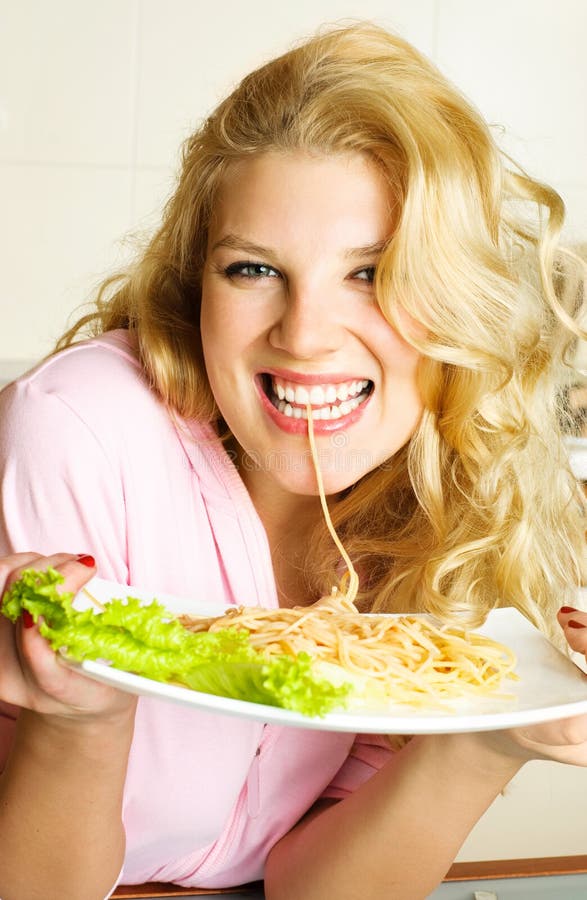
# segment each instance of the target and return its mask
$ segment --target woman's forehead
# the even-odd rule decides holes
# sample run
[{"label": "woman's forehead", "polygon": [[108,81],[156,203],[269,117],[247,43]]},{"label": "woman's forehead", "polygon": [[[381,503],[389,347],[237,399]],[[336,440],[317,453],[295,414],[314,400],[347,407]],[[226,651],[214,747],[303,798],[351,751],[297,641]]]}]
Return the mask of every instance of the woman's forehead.
[{"label": "woman's forehead", "polygon": [[323,226],[335,235],[343,229],[348,240],[355,233],[360,246],[376,243],[390,235],[393,205],[389,186],[379,167],[365,154],[318,155],[301,152],[268,152],[240,160],[231,165],[222,180],[215,198],[211,228],[215,241],[220,233],[237,234],[250,240],[266,240],[276,232],[285,235],[292,229],[318,230]]}]

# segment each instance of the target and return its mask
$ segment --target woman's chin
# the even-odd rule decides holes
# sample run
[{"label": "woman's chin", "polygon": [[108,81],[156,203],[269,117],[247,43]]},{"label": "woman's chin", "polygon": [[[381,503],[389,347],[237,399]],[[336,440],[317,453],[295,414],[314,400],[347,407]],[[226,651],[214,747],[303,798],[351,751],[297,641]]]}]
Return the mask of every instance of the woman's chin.
[{"label": "woman's chin", "polygon": [[[271,478],[278,488],[286,493],[303,497],[316,497],[320,494],[316,473],[312,464],[308,467],[307,465],[294,470],[285,471],[281,469],[271,468],[265,470],[263,474],[265,478]],[[358,481],[365,474],[364,470],[360,472],[329,471],[327,466],[323,467],[321,462],[321,472],[323,489],[326,496],[336,496]]]}]

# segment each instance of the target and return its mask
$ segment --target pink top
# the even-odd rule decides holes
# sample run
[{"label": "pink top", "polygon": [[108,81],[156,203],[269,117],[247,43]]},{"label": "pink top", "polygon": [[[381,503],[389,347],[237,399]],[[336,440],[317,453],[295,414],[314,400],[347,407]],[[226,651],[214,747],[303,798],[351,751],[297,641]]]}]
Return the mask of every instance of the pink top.
[{"label": "pink top", "polygon": [[[266,534],[242,480],[211,427],[193,421],[174,420],[148,386],[127,332],[117,331],[70,348],[47,361],[0,393],[0,553],[33,550],[46,554],[64,551],[90,553],[96,558],[100,577],[143,588],[225,604],[244,604],[275,608],[278,601]],[[262,878],[267,852],[321,796],[342,798],[368,778],[389,756],[376,737],[354,742],[354,735],[286,728],[197,711],[150,698],[140,698],[124,796],[124,819],[128,845],[120,882],[172,881],[185,886],[226,887]],[[0,767],[8,752],[17,710],[0,705]]]}]

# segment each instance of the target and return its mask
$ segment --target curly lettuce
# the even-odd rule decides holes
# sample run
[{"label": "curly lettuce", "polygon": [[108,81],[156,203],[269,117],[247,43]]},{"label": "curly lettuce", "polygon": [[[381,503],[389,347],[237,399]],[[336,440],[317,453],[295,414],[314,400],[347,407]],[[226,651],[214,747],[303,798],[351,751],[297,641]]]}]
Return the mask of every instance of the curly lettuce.
[{"label": "curly lettuce", "polygon": [[344,706],[351,690],[348,684],[333,684],[313,671],[312,658],[303,652],[294,657],[284,655],[269,658],[252,646],[246,630],[227,627],[216,632],[191,633],[156,600],[147,605],[132,597],[112,599],[100,610],[76,610],[73,605],[74,594],[59,591],[63,576],[52,567],[43,572],[28,568],[5,594],[0,612],[14,623],[26,609],[53,649],[72,661],[95,660],[104,661],[119,669],[158,681],[179,683],[197,691],[285,708],[310,716],[322,716],[332,709]]}]

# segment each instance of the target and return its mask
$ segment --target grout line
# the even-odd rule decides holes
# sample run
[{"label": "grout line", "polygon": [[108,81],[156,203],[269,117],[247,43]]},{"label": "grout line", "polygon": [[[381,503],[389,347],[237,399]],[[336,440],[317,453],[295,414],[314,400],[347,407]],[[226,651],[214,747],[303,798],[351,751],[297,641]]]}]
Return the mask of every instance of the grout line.
[{"label": "grout line", "polygon": [[142,0],[135,0],[134,9],[134,19],[133,40],[131,46],[131,54],[133,65],[133,81],[130,101],[131,105],[130,115],[131,127],[129,154],[130,177],[129,198],[129,227],[135,221],[136,211],[138,160],[139,134],[139,112],[141,57],[140,46],[141,48]]},{"label": "grout line", "polygon": [[[128,162],[122,163],[108,163],[110,162],[98,163],[81,161],[55,160],[46,160],[38,159],[32,160],[10,159],[4,159],[0,158],[0,169],[5,168],[36,168],[102,170],[119,171],[123,172],[128,171],[131,167],[132,163]],[[158,164],[146,163],[136,167],[140,171],[163,172],[169,172],[169,166],[164,164]]]},{"label": "grout line", "polygon": [[431,46],[432,52],[432,58],[435,63],[438,63],[439,36],[440,18],[440,5],[443,0],[435,0],[432,15],[432,23],[433,33]]}]

